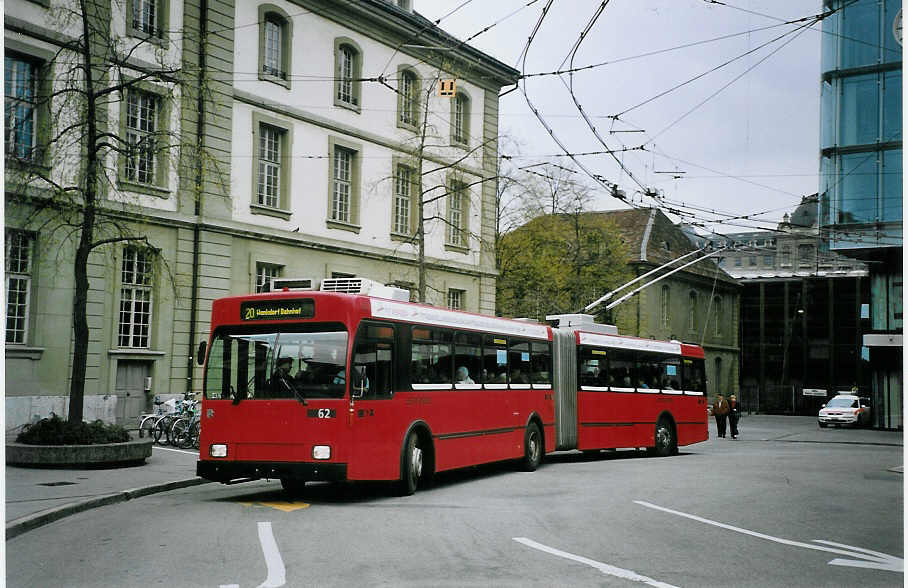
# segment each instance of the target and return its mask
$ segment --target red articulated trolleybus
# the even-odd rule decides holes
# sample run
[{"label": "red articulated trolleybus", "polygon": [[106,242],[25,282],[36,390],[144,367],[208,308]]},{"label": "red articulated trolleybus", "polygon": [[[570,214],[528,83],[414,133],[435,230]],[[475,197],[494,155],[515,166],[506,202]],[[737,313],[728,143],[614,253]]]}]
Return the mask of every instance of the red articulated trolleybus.
[{"label": "red articulated trolleybus", "polygon": [[675,453],[678,447],[708,439],[703,350],[697,346],[617,336],[616,328],[593,323],[588,315],[557,316],[558,326],[478,315],[407,302],[405,291],[350,278],[323,280],[320,290],[291,290],[219,299],[213,303],[210,340],[198,353],[205,366],[198,476],[227,484],[263,478],[279,479],[287,490],[297,490],[310,480],[398,480],[402,494],[411,494],[436,472],[484,463],[517,459],[526,471],[535,470],[547,451],[646,447],[659,456]]}]

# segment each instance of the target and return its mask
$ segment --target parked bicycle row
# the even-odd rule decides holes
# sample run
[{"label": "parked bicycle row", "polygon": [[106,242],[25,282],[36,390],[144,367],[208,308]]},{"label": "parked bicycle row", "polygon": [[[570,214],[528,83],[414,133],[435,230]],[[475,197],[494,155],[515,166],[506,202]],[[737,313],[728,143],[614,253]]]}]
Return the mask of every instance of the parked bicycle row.
[{"label": "parked bicycle row", "polygon": [[156,408],[154,413],[139,415],[138,437],[143,438],[152,438],[154,443],[182,448],[199,448],[200,418],[200,403],[189,398],[161,401],[156,397],[155,402]]}]

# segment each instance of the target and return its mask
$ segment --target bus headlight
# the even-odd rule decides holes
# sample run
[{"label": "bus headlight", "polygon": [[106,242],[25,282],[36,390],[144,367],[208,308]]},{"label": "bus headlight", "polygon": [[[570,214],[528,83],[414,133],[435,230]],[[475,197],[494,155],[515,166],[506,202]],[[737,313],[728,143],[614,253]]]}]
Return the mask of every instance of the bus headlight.
[{"label": "bus headlight", "polygon": [[227,444],[212,444],[209,449],[209,453],[211,457],[218,458],[222,458],[227,456]]},{"label": "bus headlight", "polygon": [[331,455],[331,450],[330,446],[324,445],[314,445],[312,451],[312,455],[313,459],[322,460],[326,460],[330,459]]}]

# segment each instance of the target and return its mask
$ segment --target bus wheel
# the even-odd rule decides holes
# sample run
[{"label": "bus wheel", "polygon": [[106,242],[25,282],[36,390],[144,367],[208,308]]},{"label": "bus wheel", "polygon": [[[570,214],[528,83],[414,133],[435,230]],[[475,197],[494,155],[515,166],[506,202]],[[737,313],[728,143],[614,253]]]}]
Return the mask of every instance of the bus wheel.
[{"label": "bus wheel", "polygon": [[402,495],[410,495],[414,494],[419,484],[423,474],[424,456],[424,452],[420,445],[419,437],[416,432],[411,432],[408,437],[404,447],[403,466],[401,474],[400,491]]},{"label": "bus wheel", "polygon": [[673,429],[667,418],[661,418],[656,425],[655,436],[655,446],[652,452],[655,456],[666,457],[677,453],[676,439],[674,438]]},{"label": "bus wheel", "polygon": [[285,492],[291,495],[301,494],[304,491],[306,482],[302,480],[291,478],[280,478],[281,484]]},{"label": "bus wheel", "polygon": [[524,440],[524,455],[521,464],[521,470],[529,472],[535,471],[541,463],[543,451],[543,440],[541,432],[538,426],[535,422],[531,422],[527,427]]}]

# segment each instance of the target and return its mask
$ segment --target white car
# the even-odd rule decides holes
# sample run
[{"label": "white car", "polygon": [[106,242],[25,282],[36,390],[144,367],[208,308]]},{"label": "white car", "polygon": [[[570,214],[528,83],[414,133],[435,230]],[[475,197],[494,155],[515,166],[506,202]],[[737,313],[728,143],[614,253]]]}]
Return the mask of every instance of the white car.
[{"label": "white car", "polygon": [[831,399],[828,403],[823,405],[818,415],[818,426],[825,429],[829,424],[836,425],[866,426],[870,424],[871,411],[869,398],[848,394],[839,394]]}]

